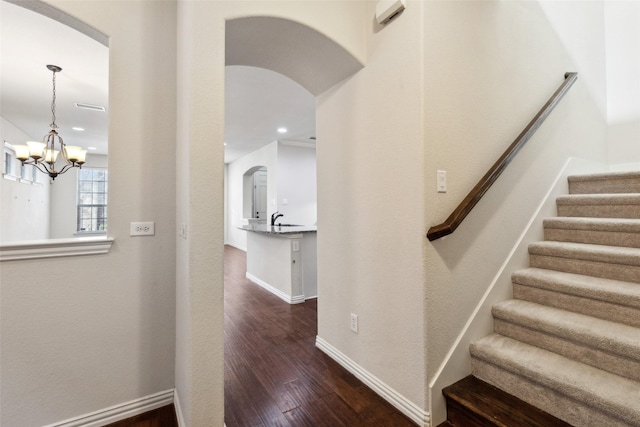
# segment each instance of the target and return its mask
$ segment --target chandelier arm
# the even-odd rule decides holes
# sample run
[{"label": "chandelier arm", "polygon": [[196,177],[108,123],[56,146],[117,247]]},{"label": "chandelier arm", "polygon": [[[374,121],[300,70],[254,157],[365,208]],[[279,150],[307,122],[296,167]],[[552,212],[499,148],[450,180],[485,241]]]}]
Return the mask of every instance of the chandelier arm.
[{"label": "chandelier arm", "polygon": [[[25,164],[30,164],[32,165],[41,172],[47,175],[50,175],[50,172],[46,166],[46,164],[34,162],[32,163],[26,163],[25,161]],[[42,167],[42,168],[40,167],[41,165]]]},{"label": "chandelier arm", "polygon": [[66,164],[65,164],[63,168],[59,171],[57,172],[57,176],[58,175],[62,174],[66,172],[76,166],[72,163],[70,162]]}]

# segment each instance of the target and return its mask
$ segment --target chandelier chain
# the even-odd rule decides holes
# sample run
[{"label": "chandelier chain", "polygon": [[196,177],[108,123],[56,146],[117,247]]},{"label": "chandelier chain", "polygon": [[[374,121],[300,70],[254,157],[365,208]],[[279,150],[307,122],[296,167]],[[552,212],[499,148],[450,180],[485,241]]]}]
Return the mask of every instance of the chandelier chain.
[{"label": "chandelier chain", "polygon": [[57,128],[56,121],[55,107],[56,99],[56,73],[57,72],[53,71],[53,94],[51,106],[52,118],[52,122],[50,126],[53,129]]}]

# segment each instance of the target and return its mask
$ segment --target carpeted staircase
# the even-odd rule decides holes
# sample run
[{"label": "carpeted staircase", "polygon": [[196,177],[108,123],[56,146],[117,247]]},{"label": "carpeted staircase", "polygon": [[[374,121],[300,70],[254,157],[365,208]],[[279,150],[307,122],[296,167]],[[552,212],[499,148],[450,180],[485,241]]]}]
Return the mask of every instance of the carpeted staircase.
[{"label": "carpeted staircase", "polygon": [[557,198],[558,217],[543,221],[545,241],[529,245],[530,268],[513,273],[513,298],[493,306],[495,333],[471,344],[472,375],[575,426],[640,426],[640,173],[618,173],[568,177],[570,195]]}]

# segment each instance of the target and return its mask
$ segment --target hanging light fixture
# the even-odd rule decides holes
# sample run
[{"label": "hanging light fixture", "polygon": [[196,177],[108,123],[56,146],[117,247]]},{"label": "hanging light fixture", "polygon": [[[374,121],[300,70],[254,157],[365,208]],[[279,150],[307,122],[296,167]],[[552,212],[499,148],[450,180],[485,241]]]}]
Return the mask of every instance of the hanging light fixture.
[{"label": "hanging light fixture", "polygon": [[[60,67],[53,65],[47,65],[48,69],[53,72],[53,94],[51,106],[52,117],[52,121],[49,132],[45,136],[42,142],[29,141],[26,145],[14,145],[16,158],[22,162],[22,165],[33,165],[41,172],[46,174],[54,180],[59,175],[64,173],[74,167],[80,168],[85,163],[86,153],[81,147],[65,145],[57,130],[55,110],[56,94],[56,73],[62,71]],[[59,171],[55,169],[56,158],[60,152],[65,163]],[[56,149],[56,143],[60,145]]]}]

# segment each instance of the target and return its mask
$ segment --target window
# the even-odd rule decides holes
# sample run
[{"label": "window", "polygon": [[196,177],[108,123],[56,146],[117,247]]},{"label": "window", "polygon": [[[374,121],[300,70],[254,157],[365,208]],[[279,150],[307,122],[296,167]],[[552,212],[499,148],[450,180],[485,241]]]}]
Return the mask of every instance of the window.
[{"label": "window", "polygon": [[16,161],[15,152],[12,146],[6,142],[4,144],[4,156],[3,173],[6,179],[7,178],[15,177]]},{"label": "window", "polygon": [[41,176],[43,176],[41,172],[34,166],[31,167],[32,175],[32,182],[35,183],[41,183]]},{"label": "window", "polygon": [[93,232],[106,232],[107,228],[107,200],[108,178],[108,171],[104,169],[80,169],[78,172],[78,194],[77,217],[77,230],[80,233]]},{"label": "window", "polygon": [[19,165],[21,166],[20,170],[20,174],[21,182],[25,182],[29,183],[32,182],[33,178],[33,169],[36,169],[31,165]]}]

